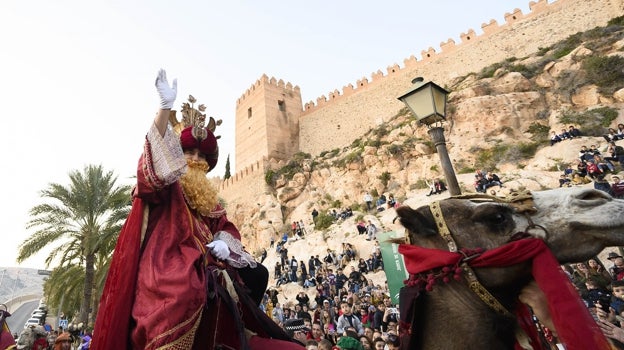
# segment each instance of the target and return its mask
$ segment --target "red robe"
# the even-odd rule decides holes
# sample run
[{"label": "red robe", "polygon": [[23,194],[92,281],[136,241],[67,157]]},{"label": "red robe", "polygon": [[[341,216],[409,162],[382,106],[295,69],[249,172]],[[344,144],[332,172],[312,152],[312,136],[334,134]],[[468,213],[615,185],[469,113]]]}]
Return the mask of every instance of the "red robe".
[{"label": "red robe", "polygon": [[3,319],[1,323],[0,321],[0,350],[12,349],[16,349],[16,344],[12,334],[11,333],[6,323]]},{"label": "red robe", "polygon": [[[237,289],[239,302],[231,303],[232,290],[223,294],[228,278],[238,283],[235,270],[230,266],[219,265],[205,247],[218,231],[232,251],[230,259],[239,263],[250,262],[243,254],[239,231],[227,218],[224,210],[219,207],[208,217],[204,217],[188,207],[178,179],[183,172],[172,166],[174,176],[160,176],[157,163],[163,156],[152,151],[152,142],[154,135],[151,131],[146,142],[145,151],[139,162],[137,181],[131,212],[120,234],[101,300],[92,341],[92,350],[122,349],[212,349],[218,344],[235,349],[246,348],[243,326],[264,337],[268,336],[262,327],[265,320],[257,320],[256,314],[261,312],[259,308],[246,302],[244,293]],[[293,343],[252,337],[251,348],[275,347],[275,341],[283,348],[300,348]],[[173,165],[181,165],[180,159],[173,159]],[[175,155],[183,157],[180,148]]]}]

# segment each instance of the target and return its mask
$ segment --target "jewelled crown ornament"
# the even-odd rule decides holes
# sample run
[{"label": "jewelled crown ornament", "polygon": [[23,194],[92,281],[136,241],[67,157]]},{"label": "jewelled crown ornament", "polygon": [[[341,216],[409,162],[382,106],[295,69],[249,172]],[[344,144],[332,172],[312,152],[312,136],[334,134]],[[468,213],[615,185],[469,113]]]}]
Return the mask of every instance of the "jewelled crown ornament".
[{"label": "jewelled crown ornament", "polygon": [[[188,102],[183,102],[181,111],[182,115],[182,120],[178,121],[176,114],[177,110],[171,110],[170,112],[169,121],[173,128],[173,129],[178,135],[181,134],[182,130],[188,127],[193,127],[192,131],[192,135],[199,141],[206,139],[207,135],[206,129],[210,131],[214,134],[216,127],[222,124],[222,119],[216,120],[212,117],[209,117],[208,125],[205,126],[206,114],[201,113],[206,111],[206,106],[202,103],[194,109],[194,104],[198,101],[191,95],[188,96]],[[220,138],[220,136],[215,136],[216,140]]]},{"label": "jewelled crown ornament", "polygon": [[190,94],[187,102],[183,103],[181,111],[182,115],[182,120],[178,121],[175,110],[170,111],[169,121],[173,129],[180,137],[180,141],[183,149],[197,148],[204,154],[211,170],[216,165],[218,158],[218,147],[217,140],[221,136],[215,136],[214,132],[217,126],[222,124],[222,120],[216,120],[212,117],[208,117],[208,124],[206,127],[206,114],[203,113],[206,109],[205,105],[201,104],[195,108],[194,104],[198,101]]}]

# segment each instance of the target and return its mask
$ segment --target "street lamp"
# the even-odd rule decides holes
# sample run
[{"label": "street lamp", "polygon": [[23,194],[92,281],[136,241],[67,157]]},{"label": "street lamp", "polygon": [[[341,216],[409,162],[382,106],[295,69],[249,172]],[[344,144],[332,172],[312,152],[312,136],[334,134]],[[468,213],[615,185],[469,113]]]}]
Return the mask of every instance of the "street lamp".
[{"label": "street lamp", "polygon": [[461,193],[453,167],[449,157],[444,136],[444,132],[443,123],[446,119],[446,110],[448,91],[432,82],[423,83],[423,77],[418,77],[411,81],[413,85],[410,91],[397,98],[401,101],[409,108],[416,117],[419,123],[427,125],[429,129],[428,133],[431,137],[433,141],[440,159],[445,178],[447,182],[450,194],[453,196],[460,195]]}]

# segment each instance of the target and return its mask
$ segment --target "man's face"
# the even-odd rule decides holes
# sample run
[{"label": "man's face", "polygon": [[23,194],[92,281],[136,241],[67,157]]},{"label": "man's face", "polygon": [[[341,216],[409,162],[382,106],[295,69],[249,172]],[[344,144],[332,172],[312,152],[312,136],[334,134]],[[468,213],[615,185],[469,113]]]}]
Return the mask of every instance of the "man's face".
[{"label": "man's face", "polygon": [[364,335],[368,337],[369,339],[373,339],[373,331],[372,329],[367,327],[367,328],[364,329]]},{"label": "man's face", "polygon": [[624,258],[620,257],[618,257],[613,260],[615,265],[618,266],[624,266]]},{"label": "man's face", "polygon": [[351,306],[345,303],[344,302],[341,306],[342,313],[348,315],[352,314],[351,313]]},{"label": "man's face", "polygon": [[183,151],[184,155],[187,160],[200,161],[206,161],[206,157],[203,153],[202,154],[198,148],[194,148],[192,149],[186,149]]}]

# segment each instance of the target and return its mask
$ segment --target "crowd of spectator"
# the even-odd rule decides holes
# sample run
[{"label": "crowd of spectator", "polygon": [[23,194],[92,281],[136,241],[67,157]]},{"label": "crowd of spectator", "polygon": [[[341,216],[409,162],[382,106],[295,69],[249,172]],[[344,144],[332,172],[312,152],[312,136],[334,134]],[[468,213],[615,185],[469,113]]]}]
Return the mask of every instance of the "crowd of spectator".
[{"label": "crowd of spectator", "polygon": [[363,199],[367,209],[367,211],[371,211],[374,207],[378,213],[388,208],[396,208],[400,204],[396,200],[393,194],[389,194],[386,198],[386,194],[382,193],[373,204],[373,198],[370,192],[367,191],[364,195]]},{"label": "crowd of spectator", "polygon": [[[271,287],[267,292],[261,306],[267,314],[271,316],[276,323],[284,327],[287,332],[293,331],[291,336],[306,345],[316,346],[308,349],[321,349],[321,343],[327,344],[329,350],[334,344],[343,349],[375,349],[375,344],[391,349],[398,349],[399,341],[397,328],[399,319],[398,309],[392,304],[386,282],[385,286],[370,284],[356,292],[348,292],[338,293],[342,288],[336,288],[337,294],[330,293],[326,295],[320,290],[316,291],[314,299],[311,299],[305,291],[301,291],[292,303],[282,305],[278,299],[279,290]],[[335,277],[338,283],[342,278],[343,283],[348,284],[348,277],[339,278],[340,273]],[[302,331],[297,336],[296,331]]]},{"label": "crowd of spectator", "polygon": [[[624,124],[618,124],[617,129],[609,128],[608,134],[602,135],[608,143],[602,151],[602,153],[597,144],[590,144],[589,148],[585,145],[581,146],[577,159],[566,166],[559,178],[559,187],[570,187],[582,185],[593,182],[594,188],[608,193],[614,197],[619,198],[624,198],[624,184],[620,182],[620,176],[616,175],[623,169],[624,159],[624,148],[615,142],[624,139]],[[571,129],[578,130],[571,125]],[[580,137],[580,131],[578,135],[572,137]]]},{"label": "crowd of spectator", "polygon": [[343,272],[353,260],[354,264],[357,254],[352,244],[345,242],[339,252],[327,248],[327,254],[322,258],[318,255],[309,256],[307,260],[298,259],[294,256],[288,257],[288,250],[284,244],[277,244],[276,251],[280,258],[274,265],[274,278],[278,287],[283,284],[294,283],[301,285],[303,289],[315,288],[326,296],[337,293],[341,296],[348,292],[357,292],[361,289],[367,287],[370,281],[366,279],[364,275],[370,272],[375,272],[383,269],[383,259],[377,242],[367,258],[360,257],[357,267],[352,266],[347,278]]},{"label": "crowd of spectator", "polygon": [[606,268],[596,257],[587,261],[574,264],[561,265],[578,291],[580,296],[597,320],[598,324],[606,336],[612,339],[614,346],[618,349],[624,349],[624,331],[621,327],[624,320],[624,259],[620,253],[614,251],[608,254],[608,259],[612,265]]},{"label": "crowd of spectator", "polygon": [[581,137],[582,135],[579,129],[572,125],[570,125],[566,131],[566,129],[562,129],[560,134],[555,131],[551,131],[550,144],[553,145],[556,143],[566,140],[572,139],[574,138]]},{"label": "crowd of spectator", "polygon": [[[350,344],[357,344],[364,349],[398,349],[399,341],[397,334],[398,315],[397,306],[391,304],[387,282],[382,286],[374,284],[367,274],[383,270],[383,260],[379,243],[376,239],[377,227],[371,220],[361,221],[355,225],[360,234],[366,234],[366,239],[374,241],[373,246],[369,252],[358,252],[351,243],[345,242],[337,249],[327,249],[325,255],[311,255],[304,258],[294,256],[288,252],[288,233],[274,246],[278,257],[273,270],[275,284],[266,291],[261,308],[290,334],[295,339],[301,342],[309,349],[330,349],[337,345],[344,349]],[[297,285],[301,288],[294,301],[281,303],[278,297],[281,287],[286,284]],[[291,224],[292,236],[299,237],[298,228],[304,226],[295,221]],[[374,203],[382,205],[388,204],[389,200],[384,203]],[[265,258],[264,249],[261,258]],[[389,198],[395,203],[394,197]]]},{"label": "crowd of spectator", "polygon": [[300,221],[293,221],[291,225],[292,235],[293,237],[297,237],[304,238],[306,234],[305,226],[303,220],[298,220]]},{"label": "crowd of spectator", "polygon": [[475,176],[475,180],[474,187],[476,191],[482,193],[486,193],[487,189],[491,187],[496,186],[503,187],[503,184],[501,180],[498,175],[490,171],[481,170],[477,170]]},{"label": "crowd of spectator", "polygon": [[[34,326],[33,325],[24,329],[18,333],[15,331],[14,336],[16,345],[15,349],[36,350],[69,350],[73,349],[80,350],[86,350],[90,348],[91,338],[91,333],[81,330],[69,331],[60,326],[56,330],[49,324]],[[12,346],[7,349],[13,349]]]},{"label": "crowd of spectator", "polygon": [[439,179],[434,179],[431,184],[425,180],[425,181],[428,186],[430,190],[430,192],[425,196],[430,196],[434,194],[440,194],[445,191],[447,190],[445,183]]}]

